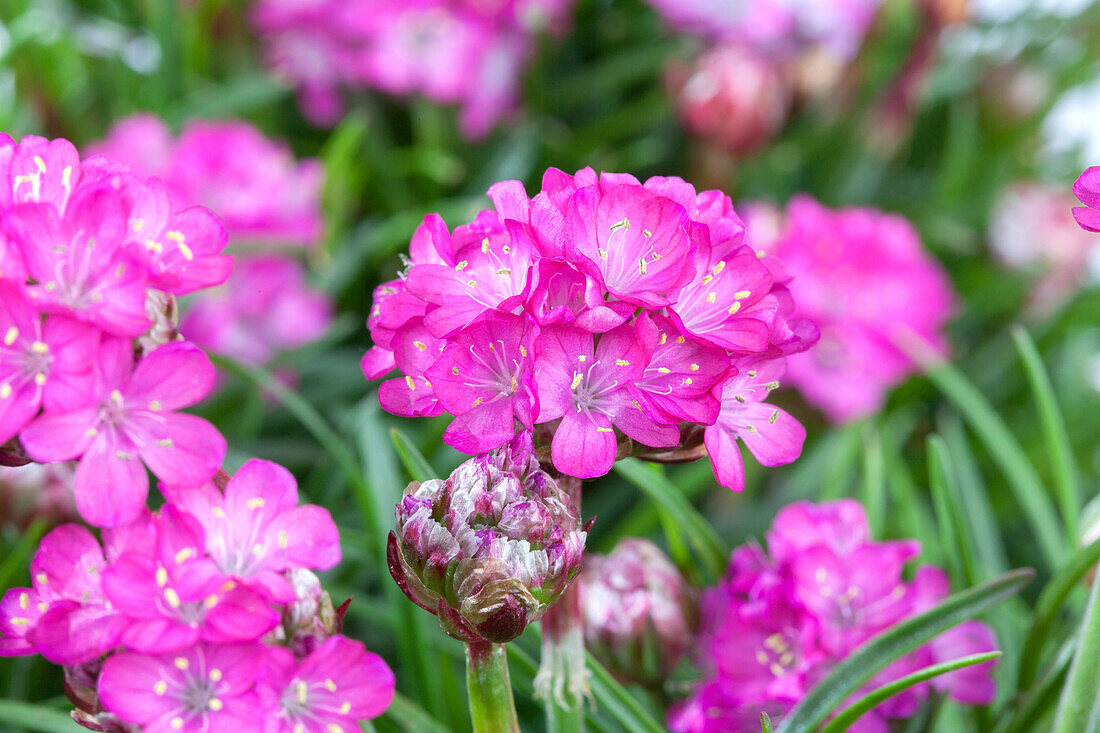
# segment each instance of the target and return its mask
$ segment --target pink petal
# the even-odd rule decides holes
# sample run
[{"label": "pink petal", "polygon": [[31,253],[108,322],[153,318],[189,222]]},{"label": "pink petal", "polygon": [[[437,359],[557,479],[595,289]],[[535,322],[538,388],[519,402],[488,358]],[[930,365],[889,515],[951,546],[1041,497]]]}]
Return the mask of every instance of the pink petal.
[{"label": "pink petal", "polygon": [[565,413],[553,437],[551,448],[552,457],[555,468],[564,474],[580,478],[592,478],[604,475],[610,470],[614,462],[616,450],[616,437],[610,422],[605,416],[597,414],[583,415],[574,409]]},{"label": "pink petal", "polygon": [[455,418],[444,432],[444,441],[458,451],[473,455],[484,453],[505,443],[514,436],[513,412],[512,401],[508,399],[495,399]]},{"label": "pink petal", "polygon": [[88,408],[64,413],[46,413],[40,416],[20,433],[20,441],[30,457],[41,463],[50,463],[78,458],[86,451],[94,436],[94,431],[90,436],[89,431],[96,426],[98,419],[98,408]]},{"label": "pink petal", "polygon": [[148,478],[145,468],[135,453],[121,450],[119,446],[100,437],[79,461],[74,477],[74,493],[78,511],[89,524],[100,527],[110,527],[132,521],[138,517],[144,508],[148,490]]},{"label": "pink petal", "polygon": [[157,694],[155,689],[158,682],[163,679],[164,662],[156,657],[132,653],[119,653],[107,658],[97,684],[99,698],[105,709],[117,715],[123,720],[142,725],[174,710],[176,703],[171,697]]},{"label": "pink petal", "polygon": [[159,347],[139,361],[124,392],[127,401],[145,410],[152,401],[160,403],[156,410],[175,410],[195,404],[209,394],[216,380],[216,372],[208,357],[196,345],[186,342],[175,342]]},{"label": "pink petal", "polygon": [[737,435],[719,423],[706,428],[704,441],[712,464],[712,468],[716,479],[719,484],[736,492],[743,491],[745,479],[743,461],[737,441]]},{"label": "pink petal", "polygon": [[[340,538],[337,528],[328,510],[315,505],[305,505],[283,513],[271,522],[267,531],[276,538],[279,549],[276,553],[280,559],[282,567],[300,566],[320,570],[328,570],[338,564],[341,558]],[[282,547],[282,537],[286,537],[286,548]]]},{"label": "pink petal", "polygon": [[227,449],[226,440],[216,428],[204,419],[188,414],[171,412],[155,415],[144,413],[131,415],[126,427],[137,447],[141,458],[159,479],[169,484],[184,486],[194,486],[208,481],[222,465]]},{"label": "pink petal", "polygon": [[771,467],[793,462],[801,453],[806,434],[805,428],[787,412],[763,403],[747,404],[743,411],[745,422],[755,428],[755,433],[751,429],[738,432],[752,454],[762,465]]}]

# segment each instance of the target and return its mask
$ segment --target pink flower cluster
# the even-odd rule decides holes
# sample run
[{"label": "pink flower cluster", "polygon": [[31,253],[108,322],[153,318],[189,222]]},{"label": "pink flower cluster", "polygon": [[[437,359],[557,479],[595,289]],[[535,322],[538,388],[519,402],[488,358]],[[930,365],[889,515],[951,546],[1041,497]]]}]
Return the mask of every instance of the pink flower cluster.
[{"label": "pink flower cluster", "polygon": [[152,114],[137,114],[119,120],[110,129],[107,138],[90,147],[90,151],[125,165],[143,177],[156,176],[164,181],[172,203],[179,208],[200,204],[216,212],[236,246],[249,242],[311,248],[322,234],[320,199],[324,171],[317,159],[296,160],[288,147],[265,137],[256,127],[242,121],[192,120],[186,124],[177,139],[164,122]]},{"label": "pink flower cluster", "polygon": [[340,617],[310,570],[328,570],[341,559],[338,531],[328,511],[313,505],[298,506],[297,484],[287,470],[271,462],[252,460],[224,485],[224,492],[212,483],[183,489],[164,488],[168,501],[157,513],[143,512],[137,519],[102,531],[102,545],[83,526],[65,525],[45,536],[31,565],[32,587],[11,589],[0,602],[0,656],[39,653],[65,669],[80,721],[96,730],[115,730],[112,721],[152,730],[206,731],[235,729],[240,731],[357,730],[356,720],[378,716],[393,698],[394,677],[383,661],[358,643],[339,635]]},{"label": "pink flower cluster", "polygon": [[276,247],[313,247],[319,240],[322,228],[320,205],[322,170],[318,160],[295,161],[289,149],[266,138],[259,130],[245,122],[191,121],[175,141],[166,125],[153,115],[141,114],[122,119],[113,126],[107,139],[92,148],[107,156],[167,181],[173,201],[206,205],[222,216],[234,247],[246,247],[251,254],[238,258],[234,274],[224,286],[198,294],[187,302],[181,330],[200,347],[255,365],[267,364],[279,351],[295,348],[320,338],[332,320],[331,298],[307,284],[305,268],[297,259],[285,255],[258,252]]},{"label": "pink flower cluster", "polygon": [[821,408],[832,421],[843,422],[871,413],[882,405],[887,391],[915,370],[915,363],[899,345],[945,353],[948,346],[942,330],[952,312],[955,296],[945,269],[923,249],[918,233],[906,219],[869,208],[828,209],[807,196],[791,199],[784,217],[766,205],[755,205],[747,211],[752,245],[782,259],[793,281],[797,315],[813,319],[821,329],[821,341],[812,353],[791,357],[788,378],[809,401]]},{"label": "pink flower cluster", "polygon": [[771,56],[790,56],[808,48],[820,48],[843,60],[848,60],[856,54],[883,0],[721,0],[647,0],[675,28],[713,40],[744,43]]},{"label": "pink flower cluster", "polygon": [[227,447],[220,433],[206,421],[178,411],[203,399],[213,385],[214,371],[206,356],[192,344],[177,341],[164,313],[175,297],[221,283],[228,277],[233,261],[223,253],[227,235],[216,217],[204,207],[174,208],[164,184],[155,178],[143,179],[103,157],[82,160],[70,142],[28,136],[19,143],[0,135],[0,442],[13,441],[6,450],[42,463],[78,460],[74,481],[77,508],[87,521],[101,527],[133,521],[143,508],[148,487],[147,467],[168,485],[196,485],[208,480],[220,466]]},{"label": "pink flower cluster", "polygon": [[261,0],[253,7],[253,23],[266,39],[269,62],[276,72],[299,88],[301,109],[315,124],[329,125],[337,121],[342,113],[341,88],[372,87],[394,95],[421,94],[439,103],[461,105],[460,124],[465,134],[476,138],[485,135],[502,116],[514,109],[524,66],[540,31],[562,28],[573,0],[313,0]]},{"label": "pink flower cluster", "polygon": [[643,184],[632,176],[581,170],[574,176],[552,168],[544,175],[542,191],[530,199],[518,181],[501,182],[489,189],[495,207],[451,232],[437,215],[428,216],[413,236],[406,271],[377,288],[368,324],[375,345],[362,360],[367,379],[379,378],[397,366],[402,376],[383,383],[378,393],[384,409],[403,416],[454,415],[443,439],[461,452],[481,454],[510,440],[518,427],[536,429],[537,440],[549,440],[554,467],[563,474],[584,478],[605,475],[617,457],[632,451],[702,455],[704,442],[720,483],[739,490],[744,483],[739,438],[764,465],[785,464],[798,456],[806,433],[793,417],[765,402],[785,370],[785,355],[807,348],[818,336],[812,323],[791,318],[794,309],[780,262],[762,257],[744,242],[744,228],[727,196],[715,190],[701,193],[679,178],[653,178]]},{"label": "pink flower cluster", "polygon": [[[820,504],[800,502],[780,510],[767,537],[767,552],[755,543],[735,549],[726,578],[704,596],[699,654],[706,677],[689,698],[671,711],[668,725],[677,733],[733,733],[759,730],[760,711],[779,717],[790,710],[831,668],[870,638],[905,619],[934,607],[950,594],[949,578],[937,567],[921,566],[911,581],[903,580],[903,565],[921,552],[917,541],[873,542],[862,506],[851,500]],[[995,697],[995,684],[990,675],[993,661],[940,676],[893,697],[864,716],[850,730],[862,733],[887,733],[889,721],[911,717],[933,688],[964,704],[987,705]],[[929,665],[996,649],[993,632],[979,621],[965,621],[873,676],[863,693]]]}]

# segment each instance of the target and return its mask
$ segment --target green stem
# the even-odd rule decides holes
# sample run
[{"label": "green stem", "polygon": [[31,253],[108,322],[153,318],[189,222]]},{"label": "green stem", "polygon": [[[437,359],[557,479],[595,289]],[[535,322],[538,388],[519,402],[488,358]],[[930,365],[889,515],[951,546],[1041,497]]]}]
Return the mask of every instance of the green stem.
[{"label": "green stem", "polygon": [[504,645],[487,642],[471,642],[466,645],[467,673],[467,686],[474,733],[520,733],[509,676],[507,657]]}]

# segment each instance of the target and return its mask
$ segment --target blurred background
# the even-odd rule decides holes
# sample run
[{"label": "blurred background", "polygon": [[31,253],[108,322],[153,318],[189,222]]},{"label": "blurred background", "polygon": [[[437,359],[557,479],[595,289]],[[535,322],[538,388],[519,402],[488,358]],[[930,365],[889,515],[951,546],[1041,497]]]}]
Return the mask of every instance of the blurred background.
[{"label": "blurred background", "polygon": [[[229,284],[203,302],[182,303],[184,332],[224,359],[222,388],[200,408],[228,437],[231,469],[253,455],[276,460],[294,470],[309,501],[327,506],[340,523],[346,559],[325,581],[336,600],[354,595],[347,632],[385,656],[398,673],[398,689],[457,731],[468,725],[460,692],[436,696],[403,669],[388,573],[367,537],[409,481],[388,431],[398,427],[441,474],[462,460],[440,440],[447,419],[402,420],[383,413],[358,364],[370,341],[365,326],[374,286],[395,277],[414,228],[425,214],[437,211],[454,227],[490,205],[483,193],[492,182],[519,178],[533,194],[547,166],[683,176],[699,189],[722,188],[736,202],[784,202],[806,192],[828,206],[873,206],[907,217],[959,295],[948,332],[955,370],[937,381],[915,376],[891,391],[883,409],[836,425],[791,390],[774,398],[808,427],[804,456],[789,467],[762,472],[752,460],[743,494],[716,487],[707,461],[668,469],[668,475],[732,547],[762,533],[780,506],[799,498],[858,497],[866,503],[876,536],[925,539],[924,561],[945,565],[959,588],[1005,568],[1029,565],[1049,573],[1006,475],[1018,461],[1031,465],[1045,485],[1056,480],[1035,399],[1011,329],[1022,324],[1037,344],[1065,417],[1084,499],[1097,495],[1100,449],[1100,239],[1073,223],[1071,183],[1086,165],[1100,164],[1100,2],[1073,0],[886,0],[865,27],[842,39],[808,34],[797,43],[727,43],[726,35],[641,0],[579,0],[518,21],[492,57],[462,71],[478,77],[478,95],[440,78],[464,58],[434,21],[348,69],[347,46],[370,29],[361,2],[205,0],[0,0],[0,131],[69,138],[84,152],[99,150],[178,181],[185,192],[224,217],[242,264]],[[0,588],[22,583],[36,538],[67,511],[64,489],[47,502],[42,488],[65,477],[9,475],[0,496]],[[624,536],[649,536],[663,544],[661,515],[620,472],[586,488],[585,516],[598,516],[589,547],[606,552]],[[948,441],[964,513],[981,540],[977,565],[962,565],[943,541],[928,483],[925,438],[934,430]],[[58,670],[39,658],[0,660],[0,696],[66,709]],[[441,679],[460,680],[461,647],[432,630],[434,620],[420,613],[426,660],[442,652]],[[1027,618],[1026,599],[992,619],[1006,649],[1019,649]],[[529,695],[533,669],[513,664],[522,716],[541,719]],[[1001,419],[993,428],[970,399],[970,384]],[[945,705],[934,724],[948,731],[965,714]],[[432,73],[418,79],[410,58],[437,64]],[[349,481],[348,461],[360,469],[370,491]],[[186,170],[172,168],[187,145],[196,146]],[[409,728],[389,716],[375,723],[380,731]],[[1008,657],[997,674],[1011,677],[1014,661]],[[229,124],[217,145],[203,139]],[[534,641],[519,647],[537,659]]]}]

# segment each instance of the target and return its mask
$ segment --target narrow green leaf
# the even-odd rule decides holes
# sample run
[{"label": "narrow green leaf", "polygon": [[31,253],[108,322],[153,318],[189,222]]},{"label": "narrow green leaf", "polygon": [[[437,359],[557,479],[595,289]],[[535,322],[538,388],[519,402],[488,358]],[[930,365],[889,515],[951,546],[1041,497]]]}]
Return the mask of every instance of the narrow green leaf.
[{"label": "narrow green leaf", "polygon": [[867,511],[869,524],[875,534],[882,533],[886,514],[887,498],[884,450],[879,427],[872,423],[868,423],[863,432],[863,470],[862,491],[863,503]]},{"label": "narrow green leaf", "polygon": [[438,474],[408,436],[398,428],[390,428],[390,435],[392,442],[403,465],[413,480],[423,482],[435,478],[439,478]]},{"label": "narrow green leaf", "polygon": [[592,674],[591,680],[591,690],[600,708],[605,710],[629,733],[664,733],[667,729],[657,720],[650,713],[626,688],[617,681],[603,665],[590,654],[587,654],[587,665]]},{"label": "narrow green leaf", "polygon": [[1042,652],[1052,627],[1071,592],[1078,588],[1081,580],[1100,560],[1100,540],[1097,540],[1075,553],[1043,588],[1034,606],[1032,621],[1022,648],[1018,690],[1025,690],[1031,687],[1037,676]]},{"label": "narrow green leaf", "polygon": [[928,437],[929,476],[933,499],[939,518],[938,524],[948,561],[956,571],[955,576],[970,585],[982,580],[982,573],[974,566],[973,539],[969,536],[967,523],[961,507],[948,448],[944,440],[938,434]]},{"label": "narrow green leaf", "polygon": [[1081,500],[1077,469],[1073,456],[1065,421],[1056,399],[1053,386],[1034,342],[1023,327],[1018,326],[1012,329],[1012,335],[1024,365],[1032,391],[1039,409],[1040,423],[1052,465],[1056,495],[1068,536],[1076,539],[1080,514]]},{"label": "narrow green leaf", "polygon": [[1062,690],[1069,667],[1073,657],[1074,640],[1070,639],[1062,646],[1044,678],[1031,687],[1004,712],[1004,716],[994,729],[993,733],[1028,733],[1037,729],[1038,719],[1045,714],[1057,703],[1058,693]]},{"label": "narrow green leaf", "polygon": [[951,627],[981,614],[1016,594],[1034,577],[1031,569],[1019,569],[1000,576],[978,586],[956,593],[931,610],[902,622],[875,637],[854,652],[838,665],[806,695],[780,726],[780,733],[811,733],[836,709],[878,671]]},{"label": "narrow green leaf", "polygon": [[988,662],[1003,655],[1000,651],[971,655],[927,667],[893,681],[876,689],[848,707],[822,728],[821,733],[843,733],[863,715],[889,698],[915,685],[937,676],[970,666]]},{"label": "narrow green leaf", "polygon": [[770,718],[766,712],[761,712],[760,717],[761,719],[762,733],[773,733],[773,727]]},{"label": "narrow green leaf", "polygon": [[9,726],[14,729],[20,729],[45,733],[71,733],[81,730],[68,714],[39,705],[13,700],[0,700],[0,719],[4,726]]},{"label": "narrow green leaf", "polygon": [[710,578],[718,577],[728,558],[728,548],[717,535],[712,527],[657,466],[644,464],[636,459],[630,458],[615,463],[615,470],[654,501],[668,516],[670,521],[668,525],[672,531],[677,532],[693,547]]},{"label": "narrow green leaf", "polygon": [[910,352],[923,363],[928,377],[960,411],[979,437],[997,464],[1031,524],[1041,549],[1052,567],[1056,567],[1067,553],[1065,536],[1050,498],[1044,489],[1034,466],[1028,461],[1021,445],[983,395],[953,366],[946,362],[930,362],[926,355],[913,348]]},{"label": "narrow green leaf", "polygon": [[1076,643],[1077,648],[1067,681],[1062,691],[1052,733],[1095,733],[1100,727],[1100,583],[1094,583],[1092,587]]}]

